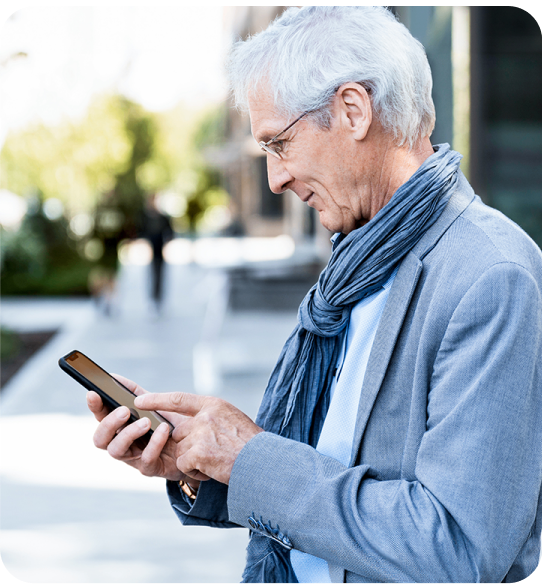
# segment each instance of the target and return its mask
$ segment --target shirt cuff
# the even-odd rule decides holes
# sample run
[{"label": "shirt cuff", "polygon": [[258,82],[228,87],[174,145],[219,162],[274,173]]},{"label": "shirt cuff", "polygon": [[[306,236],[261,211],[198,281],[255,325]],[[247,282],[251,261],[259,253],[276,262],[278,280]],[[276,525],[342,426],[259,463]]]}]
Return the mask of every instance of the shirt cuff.
[{"label": "shirt cuff", "polygon": [[210,480],[201,482],[198,491],[197,496],[195,501],[190,500],[182,491],[177,481],[167,481],[167,491],[170,502],[177,516],[183,525],[205,525],[213,527],[239,527],[228,520],[227,497],[228,486],[211,479]]}]

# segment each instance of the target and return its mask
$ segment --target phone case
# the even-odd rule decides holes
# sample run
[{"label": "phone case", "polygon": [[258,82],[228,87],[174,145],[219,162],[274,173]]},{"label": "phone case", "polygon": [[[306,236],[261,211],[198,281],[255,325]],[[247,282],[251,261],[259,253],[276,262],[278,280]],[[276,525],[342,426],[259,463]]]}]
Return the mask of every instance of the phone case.
[{"label": "phone case", "polygon": [[[89,380],[70,365],[68,360],[74,353],[78,353],[90,361],[95,366],[111,378],[110,374],[91,359],[80,351],[74,350],[58,360],[60,368],[89,391],[94,391],[99,395],[106,406],[111,411],[123,405],[115,400],[104,391]],[[147,443],[153,433],[151,428],[147,433],[138,439],[139,445],[143,445]],[[170,435],[174,427],[170,423],[157,413],[153,411],[153,414],[170,425]],[[135,397],[137,396],[120,382],[115,379],[116,383],[129,393]],[[127,425],[136,421],[140,418],[132,413],[127,423]]]}]

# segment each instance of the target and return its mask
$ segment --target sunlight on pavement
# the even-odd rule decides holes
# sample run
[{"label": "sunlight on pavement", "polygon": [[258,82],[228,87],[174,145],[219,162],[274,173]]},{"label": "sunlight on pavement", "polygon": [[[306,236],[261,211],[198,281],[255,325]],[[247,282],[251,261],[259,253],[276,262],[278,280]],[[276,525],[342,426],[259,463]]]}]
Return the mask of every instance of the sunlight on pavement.
[{"label": "sunlight on pavement", "polygon": [[[189,534],[183,531],[181,525],[173,534],[163,521],[147,520],[143,522],[135,520],[92,521],[32,527],[32,530],[3,530],[0,536],[0,544],[4,561],[10,568],[7,573],[7,582],[46,582],[51,583],[98,582],[238,582],[244,563],[244,549],[247,537],[245,530],[213,530],[199,526],[190,527]],[[141,541],[146,543],[138,558],[134,558],[134,548],[141,545]],[[208,555],[209,545],[215,552],[211,559]],[[232,544],[237,550],[236,558],[232,558]],[[162,558],[168,558],[169,564],[161,562]],[[229,545],[225,545],[225,538],[229,539]]]},{"label": "sunlight on pavement", "polygon": [[147,265],[152,261],[153,253],[150,244],[145,239],[137,239],[137,240],[121,243],[118,250],[118,254],[119,260],[122,265]]},{"label": "sunlight on pavement", "polygon": [[0,431],[1,450],[0,471],[2,477],[18,483],[101,489],[114,489],[144,491],[157,491],[165,494],[165,483],[164,479],[144,477],[136,470],[111,458],[108,453],[95,448],[92,439],[97,423],[93,417],[62,414],[39,414],[26,416],[3,416]]},{"label": "sunlight on pavement", "polygon": [[[174,265],[183,265],[194,263],[203,266],[232,266],[250,262],[277,260],[289,258],[295,253],[295,241],[289,235],[282,235],[275,237],[245,237],[241,238],[215,237],[203,237],[193,240],[182,238],[177,238],[164,245],[164,257],[167,263]],[[122,244],[119,250],[119,260],[124,265],[148,265],[152,259],[152,250],[147,240],[139,239]]]}]

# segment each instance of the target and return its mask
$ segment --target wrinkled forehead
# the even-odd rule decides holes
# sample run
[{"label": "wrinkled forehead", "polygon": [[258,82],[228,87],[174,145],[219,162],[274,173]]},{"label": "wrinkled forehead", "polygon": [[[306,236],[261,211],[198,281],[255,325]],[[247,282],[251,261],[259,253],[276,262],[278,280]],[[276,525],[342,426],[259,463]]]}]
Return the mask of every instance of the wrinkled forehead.
[{"label": "wrinkled forehead", "polygon": [[262,141],[267,142],[288,125],[289,121],[288,117],[278,112],[275,106],[271,92],[260,89],[259,91],[250,93],[248,98],[249,112],[252,133],[257,142]]}]

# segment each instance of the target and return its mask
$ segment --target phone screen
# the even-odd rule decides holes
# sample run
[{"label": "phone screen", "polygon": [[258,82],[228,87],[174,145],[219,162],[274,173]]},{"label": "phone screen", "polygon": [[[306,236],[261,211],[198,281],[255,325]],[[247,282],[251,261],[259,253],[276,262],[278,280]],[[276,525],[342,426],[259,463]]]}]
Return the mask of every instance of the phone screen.
[{"label": "phone screen", "polygon": [[[135,407],[134,402],[136,395],[129,390],[104,370],[82,353],[78,351],[74,351],[61,359],[69,367],[61,366],[69,373],[70,367],[86,379],[99,390],[98,393],[103,392],[117,404],[121,406],[125,406],[130,409],[132,416],[132,420],[147,416],[151,421],[151,426],[150,431],[154,431],[161,423],[166,422],[173,428],[171,424],[157,412],[141,410]],[[76,376],[76,380],[82,382]]]}]

